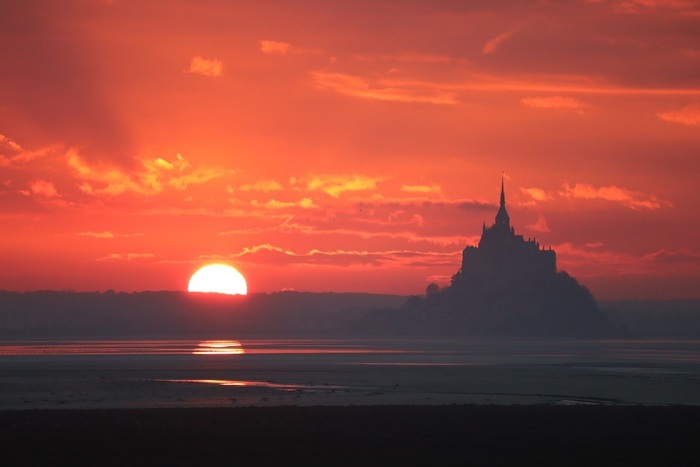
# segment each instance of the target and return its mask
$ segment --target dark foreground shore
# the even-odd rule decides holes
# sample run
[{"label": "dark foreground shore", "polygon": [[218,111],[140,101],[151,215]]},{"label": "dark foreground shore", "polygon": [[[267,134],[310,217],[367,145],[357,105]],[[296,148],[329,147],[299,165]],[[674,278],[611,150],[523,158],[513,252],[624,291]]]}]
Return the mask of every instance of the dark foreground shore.
[{"label": "dark foreground shore", "polygon": [[639,465],[697,465],[700,454],[700,407],[681,406],[663,407],[633,406],[490,406],[445,406],[262,407],[80,410],[29,410],[0,412],[0,437],[4,459],[17,459],[11,465],[98,465],[102,466],[209,465],[255,466],[260,465],[456,465],[466,466],[507,465],[618,466]]}]

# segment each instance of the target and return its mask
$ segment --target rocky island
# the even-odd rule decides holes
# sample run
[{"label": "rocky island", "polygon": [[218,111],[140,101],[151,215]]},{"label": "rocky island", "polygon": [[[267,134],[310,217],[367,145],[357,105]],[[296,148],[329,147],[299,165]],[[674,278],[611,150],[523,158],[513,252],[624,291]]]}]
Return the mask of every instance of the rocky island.
[{"label": "rocky island", "polygon": [[510,224],[510,217],[507,212],[504,185],[502,179],[499,209],[492,226],[483,225],[481,238],[477,246],[467,246],[463,251],[461,267],[453,277],[449,286],[441,288],[436,284],[429,284],[424,297],[410,297],[400,310],[380,310],[367,315],[361,326],[364,330],[433,333],[458,333],[484,335],[573,336],[580,337],[606,334],[609,327],[594,298],[588,290],[567,273],[556,269],[556,252],[550,248],[544,248],[535,240],[518,235]]}]

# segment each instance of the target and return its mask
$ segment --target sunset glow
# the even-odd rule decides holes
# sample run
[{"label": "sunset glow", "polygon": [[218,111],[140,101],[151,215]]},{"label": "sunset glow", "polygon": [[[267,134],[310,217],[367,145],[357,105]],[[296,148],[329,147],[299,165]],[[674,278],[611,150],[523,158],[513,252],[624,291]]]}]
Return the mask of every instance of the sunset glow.
[{"label": "sunset glow", "polygon": [[520,233],[556,250],[558,267],[571,273],[599,299],[700,297],[700,188],[700,5],[693,1],[579,0],[568,2],[325,2],[248,1],[0,1],[0,264],[0,290],[47,290],[103,291],[184,290],[187,278],[202,264],[229,263],[241,268],[257,293],[284,290],[422,294],[429,283],[446,285],[460,266],[462,249],[478,241],[483,223],[494,222],[503,170],[512,226]]}]

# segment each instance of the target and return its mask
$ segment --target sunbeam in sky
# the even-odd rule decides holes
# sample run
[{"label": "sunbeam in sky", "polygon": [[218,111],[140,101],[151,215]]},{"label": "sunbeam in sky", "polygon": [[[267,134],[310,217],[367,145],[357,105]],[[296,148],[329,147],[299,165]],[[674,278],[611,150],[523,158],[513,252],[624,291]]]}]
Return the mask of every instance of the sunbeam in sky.
[{"label": "sunbeam in sky", "polygon": [[448,284],[461,262],[462,249],[479,241],[481,224],[493,222],[503,170],[512,222],[522,234],[557,250],[557,263],[602,299],[700,297],[700,190],[696,189],[700,161],[700,7],[696,2],[633,1],[513,2],[362,2],[72,1],[2,1],[0,4],[0,255],[0,290],[182,290],[191,272],[204,263],[234,263],[253,279],[255,291],[299,290],[420,294],[429,283]]}]

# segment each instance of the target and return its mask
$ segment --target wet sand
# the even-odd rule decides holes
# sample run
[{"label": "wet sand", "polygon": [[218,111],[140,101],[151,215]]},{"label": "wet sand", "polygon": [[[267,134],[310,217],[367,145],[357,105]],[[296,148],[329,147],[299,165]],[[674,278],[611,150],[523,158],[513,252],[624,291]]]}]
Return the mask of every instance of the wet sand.
[{"label": "wet sand", "polygon": [[258,353],[202,356],[176,349],[175,353],[140,350],[135,354],[94,354],[94,344],[75,346],[77,353],[55,352],[56,346],[39,347],[55,353],[44,355],[18,352],[0,358],[0,439],[5,458],[18,458],[12,465],[468,465],[696,465],[700,454],[700,367],[696,343],[687,344],[647,343],[569,343],[546,349],[500,342],[487,351],[480,342],[455,352],[453,344],[397,353],[393,344],[380,348],[326,345],[309,353],[293,340],[293,353],[261,346]]},{"label": "wet sand", "polygon": [[215,348],[228,354],[202,354],[197,341],[106,341],[36,344],[29,346],[4,345],[5,354],[0,356],[0,410],[202,407],[400,405],[484,404],[617,405],[700,405],[700,342],[540,341],[428,341],[282,340],[245,342],[244,346],[221,347],[220,340]]},{"label": "wet sand", "polygon": [[698,380],[677,375],[600,375],[572,368],[499,367],[460,369],[424,369],[418,372],[402,368],[398,371],[377,368],[372,372],[331,373],[297,371],[256,373],[238,372],[234,375],[186,372],[179,374],[173,372],[148,378],[135,374],[83,373],[47,372],[35,375],[4,373],[0,378],[0,410],[147,408],[187,407],[308,406],[486,404],[490,405],[537,404],[562,405],[699,405],[700,393]]}]

